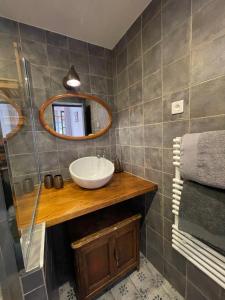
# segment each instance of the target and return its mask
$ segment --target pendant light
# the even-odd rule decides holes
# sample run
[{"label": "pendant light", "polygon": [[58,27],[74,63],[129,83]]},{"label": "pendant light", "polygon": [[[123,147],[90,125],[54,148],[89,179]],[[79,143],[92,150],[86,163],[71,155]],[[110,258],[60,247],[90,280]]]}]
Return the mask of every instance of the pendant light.
[{"label": "pendant light", "polygon": [[75,88],[80,86],[81,84],[79,76],[76,71],[73,65],[70,68],[70,69],[67,74],[63,79],[63,83],[64,87],[68,90],[72,90],[75,89]]}]

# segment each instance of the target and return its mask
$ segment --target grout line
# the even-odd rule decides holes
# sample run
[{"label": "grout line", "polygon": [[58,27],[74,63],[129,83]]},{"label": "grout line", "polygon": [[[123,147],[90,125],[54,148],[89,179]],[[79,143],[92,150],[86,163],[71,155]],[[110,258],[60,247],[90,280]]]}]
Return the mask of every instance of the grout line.
[{"label": "grout line", "polygon": [[44,287],[46,290],[46,288],[45,284],[43,284],[39,286],[24,294],[24,296],[28,295],[40,288]]}]

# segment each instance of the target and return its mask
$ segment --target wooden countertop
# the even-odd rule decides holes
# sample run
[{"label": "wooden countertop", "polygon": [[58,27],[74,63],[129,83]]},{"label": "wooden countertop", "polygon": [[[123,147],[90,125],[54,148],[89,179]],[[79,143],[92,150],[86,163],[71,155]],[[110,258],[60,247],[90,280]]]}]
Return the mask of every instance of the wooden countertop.
[{"label": "wooden countertop", "polygon": [[[94,190],[89,190],[81,188],[72,181],[66,181],[63,189],[45,189],[43,186],[41,193],[38,208],[36,219],[36,223],[46,222],[46,226],[49,227],[88,213],[119,203],[145,193],[157,190],[157,185],[151,182],[124,172],[122,173],[114,174],[112,179],[105,187]],[[30,216],[29,211],[29,196],[25,196],[19,202],[23,204],[17,207],[17,219],[18,227],[21,229],[25,227],[29,224],[28,216]]]}]

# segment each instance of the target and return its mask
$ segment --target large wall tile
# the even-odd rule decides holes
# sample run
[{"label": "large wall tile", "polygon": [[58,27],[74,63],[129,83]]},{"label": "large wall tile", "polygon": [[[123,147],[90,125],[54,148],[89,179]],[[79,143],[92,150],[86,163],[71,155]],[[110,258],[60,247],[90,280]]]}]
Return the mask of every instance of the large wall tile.
[{"label": "large wall tile", "polygon": [[204,296],[202,294],[198,288],[196,287],[188,280],[187,285],[187,294],[186,299],[189,300],[206,300],[208,299]]},{"label": "large wall tile", "polygon": [[46,31],[36,27],[24,24],[19,24],[20,32],[21,37],[22,41],[27,40],[35,41],[43,43],[47,42],[46,41]]},{"label": "large wall tile", "polygon": [[[65,89],[63,85],[63,77],[66,76],[66,75],[68,71],[67,69],[56,68],[54,67],[49,67],[50,75],[50,95],[52,96],[59,92],[64,91]],[[46,81],[45,85],[47,83]]]},{"label": "large wall tile", "polygon": [[143,25],[144,25],[152,19],[156,14],[160,12],[161,8],[161,0],[152,0],[150,3],[143,12],[142,15],[142,21]]},{"label": "large wall tile", "polygon": [[126,34],[127,38],[127,40],[128,42],[136,36],[141,30],[141,26],[142,20],[140,19],[142,19],[140,15],[134,22],[128,30]]},{"label": "large wall tile", "polygon": [[[190,15],[191,13],[191,0],[172,0],[168,2],[168,4],[163,7],[162,15],[163,21],[163,34],[166,35],[170,32],[174,30],[176,28],[182,25],[182,23],[186,21]],[[175,16],[174,12],[176,12]]]},{"label": "large wall tile", "polygon": [[161,40],[161,14],[159,14],[147,23],[146,23],[142,29],[142,36],[143,50],[144,52],[150,48],[159,41]]},{"label": "large wall tile", "polygon": [[[101,76],[107,76],[106,61],[104,58],[102,58],[94,56],[90,56],[89,58],[90,66],[90,74]],[[88,61],[86,57],[84,59],[88,64]],[[88,73],[88,68],[87,71]]]},{"label": "large wall tile", "polygon": [[131,63],[141,55],[141,33],[140,33],[128,43],[127,51],[127,55],[128,63],[129,64]]},{"label": "large wall tile", "polygon": [[138,106],[134,106],[130,108],[130,126],[138,126],[143,124],[143,106],[141,105],[136,105]]},{"label": "large wall tile", "polygon": [[158,253],[162,255],[163,253],[163,240],[162,236],[155,231],[151,228],[148,225],[147,227],[147,241],[149,241],[151,248],[152,248],[159,252]]},{"label": "large wall tile", "polygon": [[127,68],[125,69],[118,75],[117,80],[117,86],[118,92],[120,92],[126,88],[128,88],[128,72]]},{"label": "large wall tile", "polygon": [[140,81],[138,82],[133,85],[129,87],[129,105],[131,106],[139,104],[142,102],[142,81]]},{"label": "large wall tile", "polygon": [[155,98],[161,97],[162,93],[162,85],[161,76],[161,72],[159,71],[143,79],[143,99],[144,101],[148,101],[152,99],[157,99]]},{"label": "large wall tile", "polygon": [[172,183],[173,175],[169,174],[163,173],[163,195],[167,196],[168,197],[172,198]]},{"label": "large wall tile", "polygon": [[158,43],[158,44],[144,54],[143,59],[143,75],[146,76],[149,74],[153,73],[160,69],[161,65],[161,43]]},{"label": "large wall tile", "polygon": [[119,127],[121,128],[125,127],[129,127],[130,123],[130,114],[129,109],[124,109],[126,110],[120,110],[122,111],[118,112]]},{"label": "large wall tile", "polygon": [[130,130],[129,128],[125,128],[123,129],[119,129],[118,134],[117,140],[117,144],[124,145],[130,145]]},{"label": "large wall tile", "polygon": [[172,213],[172,208],[171,210],[172,204],[172,199],[168,197],[164,196],[163,197],[163,209],[164,217],[171,221],[172,222],[173,222],[174,216]]},{"label": "large wall tile", "polygon": [[189,121],[177,121],[173,122],[163,123],[163,146],[166,148],[172,148],[173,144],[173,138],[182,136],[183,135],[188,132],[189,128]]},{"label": "large wall tile", "polygon": [[130,146],[121,146],[117,145],[116,152],[116,153],[121,160],[126,163],[130,163],[131,161],[131,153]]},{"label": "large wall tile", "polygon": [[196,13],[196,12],[202,8],[204,8],[202,7],[206,5],[210,2],[215,0],[194,0],[196,1],[192,1],[192,14]]},{"label": "large wall tile", "polygon": [[209,40],[215,39],[214,38],[225,34],[225,22],[224,5],[224,1],[222,0],[215,0],[210,2],[195,14],[193,16],[193,20],[192,31],[193,29],[192,38],[192,45],[195,46]]},{"label": "large wall tile", "polygon": [[131,154],[132,164],[136,166],[142,166],[143,168],[144,164],[144,148],[142,147],[131,147]]},{"label": "large wall tile", "polygon": [[22,155],[11,156],[10,159],[10,163],[13,177],[22,176],[29,174],[35,173],[37,172],[36,163],[33,154],[24,154]]},{"label": "large wall tile", "polygon": [[79,54],[88,55],[88,45],[87,43],[76,39],[68,38],[69,45],[69,49],[74,52]]},{"label": "large wall tile", "polygon": [[187,267],[187,274],[189,279],[195,286],[199,288],[199,289],[202,293],[204,295],[209,299],[215,299],[215,300],[219,299],[221,290],[220,291],[220,287],[210,278],[200,270],[197,268],[192,264],[188,262]]},{"label": "large wall tile", "polygon": [[125,48],[117,57],[117,62],[116,64],[117,68],[117,72],[120,73],[127,65],[127,48]]},{"label": "large wall tile", "polygon": [[130,129],[131,139],[131,145],[134,146],[143,146],[144,142],[144,130],[143,126],[138,126],[140,127],[134,127]]},{"label": "large wall tile", "polygon": [[19,132],[11,139],[10,139],[7,141],[8,151],[10,155],[17,154],[23,154],[32,153],[34,152],[33,133],[30,131],[23,131],[23,130]]},{"label": "large wall tile", "polygon": [[105,57],[105,48],[92,44],[88,43],[88,47],[89,55],[92,55],[101,57]]},{"label": "large wall tile", "polygon": [[156,232],[161,235],[163,235],[163,219],[160,214],[151,209],[149,209],[148,213],[145,218],[147,225],[148,226]]},{"label": "large wall tile", "polygon": [[190,132],[194,133],[201,132],[211,131],[220,130],[224,130],[225,128],[225,116],[221,115],[223,116],[210,117],[206,118],[199,118],[190,120]]},{"label": "large wall tile", "polygon": [[39,152],[55,151],[56,147],[56,138],[48,133],[47,131],[38,131],[36,134],[38,149]]},{"label": "large wall tile", "polygon": [[168,64],[175,60],[188,55],[190,50],[190,24],[189,20],[188,20],[180,26],[176,28],[166,36],[164,37],[163,42],[163,62],[164,64]]},{"label": "large wall tile", "polygon": [[172,248],[172,244],[168,241],[165,238],[164,243],[164,256],[165,260],[171,264],[176,267],[176,269],[184,275],[186,275],[186,259],[180,254],[175,250]]},{"label": "large wall tile", "polygon": [[144,103],[144,122],[145,124],[158,123],[162,122],[162,101],[160,97],[159,99],[153,100],[149,102]]},{"label": "large wall tile", "polygon": [[225,35],[213,41],[203,45],[192,51],[192,83],[197,83],[212,79],[218,76],[225,74],[225,54],[224,50],[225,46]]},{"label": "large wall tile", "polygon": [[144,128],[144,138],[145,146],[148,147],[158,147],[158,148],[162,147],[162,124],[157,124],[153,125],[145,125]]},{"label": "large wall tile", "polygon": [[18,35],[18,23],[15,21],[1,17],[0,18],[0,32],[5,34],[14,35]]},{"label": "large wall tile", "polygon": [[168,149],[163,149],[163,172],[167,173],[172,174],[174,173],[173,158],[173,149],[166,148]]},{"label": "large wall tile", "polygon": [[159,253],[158,251],[151,247],[151,244],[149,240],[148,239],[146,240],[147,250],[146,255],[147,257],[155,267],[157,270],[163,274],[164,270],[164,262],[162,254],[163,253]]},{"label": "large wall tile", "polygon": [[214,115],[225,114],[225,77],[223,77],[192,87],[191,92],[191,118],[211,116]]},{"label": "large wall tile", "polygon": [[70,164],[75,160],[78,159],[78,155],[77,151],[71,150],[67,151],[60,151],[58,152],[59,162],[59,167],[62,168],[66,168],[68,169]]},{"label": "large wall tile", "polygon": [[142,177],[143,179],[144,175],[144,167],[140,166],[132,165],[132,173],[137,176],[140,177]]},{"label": "large wall tile", "polygon": [[66,36],[56,33],[47,31],[46,33],[46,37],[47,43],[56,47],[64,48],[68,48],[68,38]]},{"label": "large wall tile", "polygon": [[33,290],[25,295],[24,299],[27,300],[47,300],[48,298],[47,291],[46,293],[46,288],[47,287],[43,286],[38,288],[34,290]]},{"label": "large wall tile", "polygon": [[33,41],[27,41],[29,40],[25,41],[22,44],[23,53],[26,59],[30,62],[34,64],[41,65],[46,65],[48,64],[48,60],[46,46],[45,44]]},{"label": "large wall tile", "polygon": [[146,179],[151,181],[157,184],[158,186],[158,192],[161,193],[162,189],[162,172],[154,169],[146,168],[145,169],[145,177]]},{"label": "large wall tile", "polygon": [[129,105],[129,98],[128,89],[123,90],[121,93],[118,94],[117,99],[117,109],[119,110],[127,108]]},{"label": "large wall tile", "polygon": [[45,152],[39,153],[39,157],[40,171],[43,172],[49,171],[51,170],[55,170],[59,168],[58,156],[58,152],[56,151],[52,152]]},{"label": "large wall tile", "polygon": [[[74,65],[75,69],[78,73],[89,73],[89,64],[88,57],[89,56],[85,55],[78,53],[71,51],[69,54],[69,59],[70,65]],[[99,73],[94,67],[95,66],[93,60],[91,59],[92,57],[90,59],[90,61],[92,69],[92,73],[98,75],[101,75],[101,72]],[[106,74],[105,72],[106,70],[104,69],[104,72],[102,73]],[[96,72],[93,72],[93,68],[94,68],[94,71]],[[105,68],[105,66],[103,67],[104,68]]]},{"label": "large wall tile", "polygon": [[158,148],[153,148],[145,147],[145,167],[147,168],[159,170],[162,170],[162,149]]},{"label": "large wall tile", "polygon": [[189,83],[189,56],[180,60],[170,64],[163,68],[163,75],[164,93],[166,94],[180,90],[188,87]]},{"label": "large wall tile", "polygon": [[177,290],[182,296],[185,296],[186,278],[170,264],[166,262],[164,265],[164,274],[166,278]]},{"label": "large wall tile", "polygon": [[129,65],[128,69],[129,85],[131,85],[142,79],[142,64],[140,59],[139,59],[136,61],[131,65]]},{"label": "large wall tile", "polygon": [[32,83],[34,88],[46,89],[50,89],[49,71],[47,67],[43,66],[41,66],[31,65],[31,69]]},{"label": "large wall tile", "polygon": [[106,78],[101,77],[97,76],[90,76],[91,84],[91,89],[92,93],[98,94],[102,94],[107,95],[108,93],[108,89],[107,82]]},{"label": "large wall tile", "polygon": [[69,69],[69,54],[68,50],[63,49],[61,48],[57,48],[53,46],[49,45],[47,46],[48,58],[49,65],[53,67],[57,67],[62,68]]}]

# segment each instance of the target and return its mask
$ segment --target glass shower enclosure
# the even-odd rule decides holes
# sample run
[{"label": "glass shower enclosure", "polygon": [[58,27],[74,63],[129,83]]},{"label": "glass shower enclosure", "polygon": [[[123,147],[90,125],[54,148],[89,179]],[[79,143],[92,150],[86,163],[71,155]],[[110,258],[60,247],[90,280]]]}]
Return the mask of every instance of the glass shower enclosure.
[{"label": "glass shower enclosure", "polygon": [[[41,186],[35,130],[35,113],[32,104],[32,82],[30,74],[30,70],[29,61],[23,57],[20,42],[16,39],[12,39],[10,45],[10,50],[14,54],[9,57],[8,52],[0,56],[0,271],[0,285],[3,295],[3,299],[14,299],[10,298],[10,294],[9,283],[12,278],[18,278],[18,272],[28,268],[36,213]],[[26,215],[23,213],[26,206]],[[20,299],[18,289],[18,296],[16,299]]]}]

